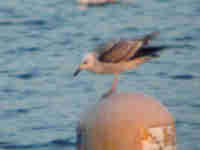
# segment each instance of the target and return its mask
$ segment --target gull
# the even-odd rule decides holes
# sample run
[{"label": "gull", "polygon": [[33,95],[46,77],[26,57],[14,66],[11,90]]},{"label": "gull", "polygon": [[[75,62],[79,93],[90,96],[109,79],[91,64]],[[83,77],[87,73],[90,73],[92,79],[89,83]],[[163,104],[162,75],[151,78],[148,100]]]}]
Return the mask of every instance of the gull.
[{"label": "gull", "polygon": [[148,46],[150,42],[151,41],[160,34],[158,33],[160,32],[152,32],[152,33],[142,36],[144,37],[134,39],[124,40],[115,41],[111,41],[99,46],[93,51],[87,54],[83,59],[81,63],[73,75],[76,76],[83,70],[88,70],[89,72],[93,72],[99,74],[114,74],[114,80],[112,84],[112,87],[109,93],[113,92],[115,90],[118,80],[118,74],[124,72],[134,69],[136,69],[139,65],[144,63],[150,60],[155,57],[159,56],[157,52],[158,52],[165,48],[166,47],[158,46]]}]

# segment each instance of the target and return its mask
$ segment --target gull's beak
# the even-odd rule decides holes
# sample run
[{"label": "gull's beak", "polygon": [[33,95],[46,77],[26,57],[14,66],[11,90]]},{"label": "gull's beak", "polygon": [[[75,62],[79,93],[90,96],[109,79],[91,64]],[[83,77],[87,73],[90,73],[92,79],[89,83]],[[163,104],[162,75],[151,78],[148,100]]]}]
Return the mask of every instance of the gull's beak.
[{"label": "gull's beak", "polygon": [[78,75],[82,70],[79,66],[74,73],[73,75],[74,77]]}]

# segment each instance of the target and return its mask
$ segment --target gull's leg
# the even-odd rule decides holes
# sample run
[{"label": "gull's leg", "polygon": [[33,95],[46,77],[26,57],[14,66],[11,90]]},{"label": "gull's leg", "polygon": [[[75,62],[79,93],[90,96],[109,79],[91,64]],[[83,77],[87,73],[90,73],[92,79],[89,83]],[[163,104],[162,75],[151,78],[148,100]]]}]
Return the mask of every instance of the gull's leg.
[{"label": "gull's leg", "polygon": [[116,89],[118,81],[118,74],[114,74],[114,80],[112,84],[112,90],[111,88],[112,92],[114,92],[116,91]]},{"label": "gull's leg", "polygon": [[108,89],[108,93],[107,91],[105,94],[103,94],[102,98],[105,98],[109,96],[116,91],[116,89],[118,81],[118,74],[114,74],[114,79],[112,85],[112,87],[109,91]]}]

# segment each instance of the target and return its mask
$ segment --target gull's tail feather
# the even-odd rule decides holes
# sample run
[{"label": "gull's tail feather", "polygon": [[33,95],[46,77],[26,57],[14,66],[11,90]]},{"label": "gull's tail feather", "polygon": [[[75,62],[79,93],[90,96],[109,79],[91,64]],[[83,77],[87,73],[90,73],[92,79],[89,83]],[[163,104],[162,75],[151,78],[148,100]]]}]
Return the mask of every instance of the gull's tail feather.
[{"label": "gull's tail feather", "polygon": [[145,36],[144,37],[142,40],[144,41],[144,45],[146,45],[160,34],[160,32],[152,32],[152,33]]},{"label": "gull's tail feather", "polygon": [[164,50],[169,47],[166,46],[152,46],[148,47],[144,47],[139,50],[141,51],[138,51],[134,57],[130,59],[142,57],[146,57],[147,56],[152,58],[157,57],[159,57],[158,51],[159,52]]}]

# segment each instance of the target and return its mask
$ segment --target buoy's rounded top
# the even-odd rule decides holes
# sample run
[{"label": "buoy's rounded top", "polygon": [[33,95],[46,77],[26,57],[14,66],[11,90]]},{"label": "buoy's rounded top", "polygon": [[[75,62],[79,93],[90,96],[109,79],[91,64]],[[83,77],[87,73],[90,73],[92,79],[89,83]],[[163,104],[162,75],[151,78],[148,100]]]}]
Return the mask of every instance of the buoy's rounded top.
[{"label": "buoy's rounded top", "polygon": [[[151,137],[150,132],[153,130],[147,130],[153,128],[156,136],[158,130],[161,134],[160,135],[167,138],[168,134],[173,130],[174,124],[173,117],[163,105],[159,103],[159,101],[154,98],[150,96],[146,96],[141,93],[127,93],[113,93],[106,98],[102,99],[95,105],[91,107],[87,113],[85,113],[80,122],[80,127],[83,132],[84,141],[84,145],[90,150],[94,149],[99,150],[119,150],[124,149],[129,150],[133,149],[137,150],[141,150],[141,139]],[[175,131],[173,134],[173,139],[175,136]],[[167,135],[164,135],[166,131]],[[174,141],[172,138],[170,141]]]},{"label": "buoy's rounded top", "polygon": [[129,92],[124,93],[114,93],[110,96],[104,99],[100,100],[100,102],[94,106],[93,105],[87,114],[87,119],[89,116],[92,118],[94,117],[101,122],[105,123],[105,121],[114,121],[126,120],[124,119],[140,124],[142,124],[147,127],[150,127],[158,125],[163,125],[172,124],[174,123],[172,115],[168,112],[168,111],[159,101],[154,98],[150,96],[147,96],[141,93],[134,93]]}]

